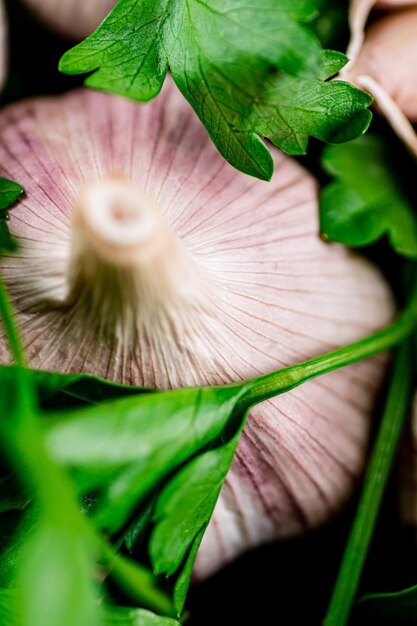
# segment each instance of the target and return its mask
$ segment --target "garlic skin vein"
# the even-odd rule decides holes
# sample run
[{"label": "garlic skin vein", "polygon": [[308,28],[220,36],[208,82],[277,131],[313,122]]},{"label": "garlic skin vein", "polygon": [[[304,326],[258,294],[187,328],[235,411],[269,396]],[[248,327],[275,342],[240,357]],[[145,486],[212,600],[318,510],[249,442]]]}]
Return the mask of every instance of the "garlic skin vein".
[{"label": "garlic skin vein", "polygon": [[[86,372],[128,384],[164,388],[220,384],[252,378],[313,357],[368,335],[391,320],[394,310],[391,295],[379,272],[357,255],[337,244],[326,244],[318,238],[317,186],[312,176],[295,161],[272,148],[277,172],[270,184],[238,173],[219,155],[191,109],[168,79],[159,97],[147,104],[136,104],[115,96],[81,90],[56,98],[36,99],[10,107],[0,113],[0,174],[20,182],[27,194],[11,212],[10,231],[21,240],[21,252],[2,261],[2,271],[13,300],[31,367],[68,372]],[[203,578],[254,545],[318,526],[338,511],[350,494],[361,471],[368,438],[372,406],[384,369],[384,359],[380,357],[323,376],[251,410],[238,450],[197,557],[194,576]],[[151,211],[148,239],[127,226],[137,207],[136,200]],[[4,337],[0,341],[0,363],[11,362]],[[122,275],[126,283],[114,301],[114,288]],[[167,277],[160,293],[152,291],[161,275]],[[122,214],[127,220],[118,235],[115,223]],[[86,259],[92,254],[93,277],[88,275]],[[150,244],[153,251],[140,255],[140,246]],[[153,274],[160,250],[160,270]]]}]

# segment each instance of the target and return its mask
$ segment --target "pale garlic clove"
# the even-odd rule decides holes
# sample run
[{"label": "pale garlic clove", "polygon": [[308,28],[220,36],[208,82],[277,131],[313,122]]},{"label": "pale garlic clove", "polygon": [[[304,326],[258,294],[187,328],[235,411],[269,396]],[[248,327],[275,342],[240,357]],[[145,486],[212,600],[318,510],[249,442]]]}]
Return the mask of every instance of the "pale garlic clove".
[{"label": "pale garlic clove", "polygon": [[352,37],[346,54],[351,60],[341,73],[340,77],[348,80],[370,93],[374,98],[380,110],[387,119],[396,133],[413,154],[417,156],[417,136],[412,124],[417,122],[417,76],[414,69],[417,62],[417,2],[385,2],[384,7],[394,8],[401,7],[390,11],[378,18],[364,31],[370,9],[376,4],[371,0],[355,0],[351,3],[350,18]]},{"label": "pale garlic clove", "polygon": [[[391,320],[394,306],[388,289],[377,269],[341,245],[324,243],[318,236],[317,186],[313,177],[294,160],[271,147],[277,169],[271,184],[248,177],[234,169],[220,156],[188,104],[168,79],[160,95],[151,103],[139,104],[101,93],[81,90],[56,98],[37,99],[10,107],[0,114],[0,174],[20,182],[27,194],[11,212],[10,230],[23,244],[18,255],[3,260],[2,270],[16,310],[31,367],[68,372],[86,372],[124,383],[163,388],[224,383],[254,377],[310,358],[367,335]],[[384,358],[376,358],[332,373],[252,409],[233,464],[197,558],[195,577],[204,577],[251,546],[313,528],[338,511],[351,492],[360,473],[367,443],[373,402],[383,373]],[[0,363],[10,363],[4,336],[0,343]]]},{"label": "pale garlic clove", "polygon": [[80,40],[88,36],[95,30],[117,3],[117,0],[24,0],[33,12],[41,18],[44,22],[64,35],[75,39]]}]

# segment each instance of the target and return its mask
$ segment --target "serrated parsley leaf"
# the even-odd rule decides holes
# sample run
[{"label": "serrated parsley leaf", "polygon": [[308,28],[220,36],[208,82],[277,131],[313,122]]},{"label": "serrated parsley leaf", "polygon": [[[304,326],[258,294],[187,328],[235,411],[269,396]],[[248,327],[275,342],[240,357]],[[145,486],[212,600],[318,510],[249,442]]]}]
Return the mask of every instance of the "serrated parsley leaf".
[{"label": "serrated parsley leaf", "polygon": [[[369,98],[348,84],[328,83],[324,92],[320,90],[322,58],[319,42],[305,25],[316,14],[315,3],[310,0],[258,0],[255,5],[251,0],[119,0],[118,4],[94,34],[64,55],[60,64],[61,71],[71,74],[92,72],[85,82],[88,86],[123,95],[141,101],[147,101],[159,93],[169,68],[178,87],[198,115],[221,154],[237,169],[262,179],[270,179],[273,172],[273,160],[261,137],[268,137],[279,146],[293,154],[305,153],[308,135],[342,140],[345,135],[351,138],[364,132],[369,122],[369,114],[364,110],[369,104]],[[317,107],[326,113],[317,123]],[[353,121],[350,132],[346,130]]]},{"label": "serrated parsley leaf", "polygon": [[369,125],[372,116],[367,107],[372,103],[372,97],[342,81],[324,82],[335,74],[348,62],[344,55],[331,51],[323,51],[320,73],[317,77],[297,77],[284,73],[280,73],[266,83],[265,89],[255,108],[252,119],[259,133],[290,154],[302,154],[306,152],[309,137],[313,136],[329,143],[342,143],[357,138]]},{"label": "serrated parsley leaf", "polygon": [[369,245],[385,235],[396,252],[407,257],[417,258],[417,218],[413,207],[395,174],[395,168],[392,162],[389,149],[380,137],[373,135],[368,135],[355,142],[341,146],[331,146],[324,150],[323,164],[324,170],[336,179],[325,188],[321,196],[320,214],[321,232],[327,238],[353,247]]}]

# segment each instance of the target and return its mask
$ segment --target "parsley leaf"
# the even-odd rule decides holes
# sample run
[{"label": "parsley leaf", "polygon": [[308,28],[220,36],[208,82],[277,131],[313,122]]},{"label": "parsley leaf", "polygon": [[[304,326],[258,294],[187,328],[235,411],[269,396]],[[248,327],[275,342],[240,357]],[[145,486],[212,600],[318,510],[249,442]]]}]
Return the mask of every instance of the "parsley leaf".
[{"label": "parsley leaf", "polygon": [[23,189],[17,184],[4,178],[0,178],[0,253],[8,252],[12,252],[16,249],[16,245],[10,235],[6,221],[8,217],[7,209],[16,201],[23,192]]},{"label": "parsley leaf", "polygon": [[191,579],[192,573],[197,555],[200,546],[207,526],[205,524],[195,538],[190,549],[180,572],[175,583],[173,593],[173,604],[176,611],[180,614],[183,609]]},{"label": "parsley leaf", "polygon": [[309,134],[328,140],[343,141],[362,134],[369,124],[370,114],[366,110],[371,98],[348,84],[329,83],[325,86],[322,75],[322,56],[318,40],[305,26],[316,14],[315,3],[310,0],[258,0],[255,6],[250,0],[121,0],[108,17],[91,36],[65,54],[60,61],[60,71],[71,74],[92,72],[86,80],[88,86],[127,96],[140,101],[147,101],[159,93],[169,68],[176,84],[198,115],[221,154],[237,169],[262,179],[271,179],[274,161],[260,136],[269,137],[276,145],[293,154],[305,153]]},{"label": "parsley leaf", "polygon": [[398,181],[388,147],[381,138],[375,135],[367,135],[359,140],[343,146],[332,146],[325,149],[322,163],[325,171],[336,179],[324,189],[321,199],[320,213],[321,231],[326,238],[355,247],[371,244],[385,235],[396,252],[407,257],[417,258],[417,217],[413,206]]},{"label": "parsley leaf", "polygon": [[[80,492],[84,494],[93,489],[100,490],[100,498],[95,508],[94,517],[96,525],[112,534],[122,529],[134,511],[168,476],[205,447],[218,439],[236,413],[239,426],[247,412],[240,407],[240,400],[246,389],[245,384],[222,388],[189,388],[166,392],[147,393],[87,407],[47,421],[47,443],[53,456],[63,465],[75,469]],[[155,411],[159,417],[155,421]]]},{"label": "parsley leaf", "polygon": [[358,137],[368,126],[372,117],[367,108],[372,103],[372,97],[342,81],[324,82],[338,72],[347,63],[347,58],[341,53],[325,50],[322,53],[320,73],[317,77],[297,77],[282,73],[266,82],[265,90],[254,111],[252,118],[259,132],[289,154],[302,154],[306,152],[309,135],[331,143],[342,143]]},{"label": "parsley leaf", "polygon": [[153,520],[155,525],[150,541],[150,552],[155,574],[165,574],[169,576],[178,569],[193,541],[203,527],[208,523],[226,474],[232,462],[238,440],[233,440],[224,446],[204,453],[195,458],[176,474],[174,478],[165,486],[158,499],[155,508]]},{"label": "parsley leaf", "polygon": [[223,446],[206,452],[195,458],[176,474],[172,480],[165,486],[157,500],[153,519],[154,525],[149,544],[149,549],[154,573],[170,576],[177,571],[185,559],[185,564],[175,587],[174,594],[174,603],[176,611],[180,614],[183,608],[194,561],[205,530],[209,522],[222,486],[233,460],[240,432],[233,439]]},{"label": "parsley leaf", "polygon": [[[99,494],[91,511],[96,527],[113,535],[122,530],[139,509],[140,536],[152,525],[149,550],[154,573],[169,576],[178,573],[173,592],[174,607],[179,615],[182,611],[196,554],[227,473],[232,463],[240,432],[244,424],[249,404],[242,400],[249,384],[243,383],[238,385],[199,389],[189,388],[166,392],[144,393],[57,416],[46,420],[47,433],[46,442],[55,459],[72,471],[80,493],[86,495],[92,490]],[[132,531],[131,527],[124,538],[129,541]]]},{"label": "parsley leaf", "polygon": [[0,177],[0,215],[13,204],[23,192],[22,187],[16,183]]}]

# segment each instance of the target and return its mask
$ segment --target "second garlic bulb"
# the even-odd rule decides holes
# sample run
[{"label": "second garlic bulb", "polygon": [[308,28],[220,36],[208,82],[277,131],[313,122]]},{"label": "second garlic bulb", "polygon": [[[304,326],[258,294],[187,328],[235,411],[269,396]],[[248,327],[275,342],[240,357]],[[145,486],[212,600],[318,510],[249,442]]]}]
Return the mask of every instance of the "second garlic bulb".
[{"label": "second garlic bulb", "polygon": [[92,33],[116,4],[116,0],[24,0],[27,5],[45,22],[66,36],[80,40]]}]

